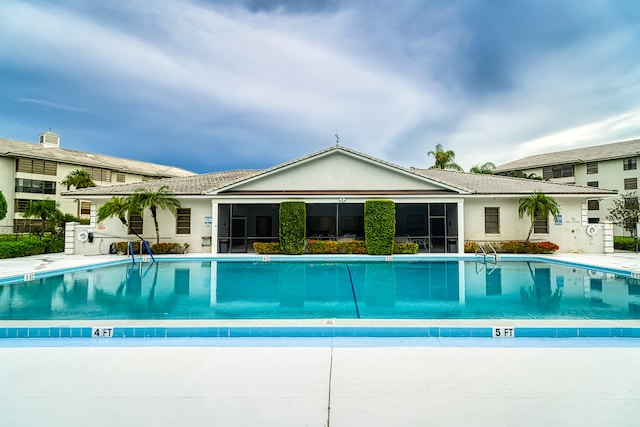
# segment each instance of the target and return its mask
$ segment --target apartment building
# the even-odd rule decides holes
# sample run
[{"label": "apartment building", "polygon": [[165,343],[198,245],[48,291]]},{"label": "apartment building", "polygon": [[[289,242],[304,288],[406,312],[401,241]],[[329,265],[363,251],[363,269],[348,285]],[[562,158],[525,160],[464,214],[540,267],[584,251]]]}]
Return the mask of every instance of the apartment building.
[{"label": "apartment building", "polygon": [[[622,195],[637,191],[640,174],[638,167],[638,158],[640,154],[640,138],[619,142],[563,151],[534,155],[501,165],[496,168],[495,173],[505,175],[521,172],[527,175],[534,174],[550,181],[565,184],[615,190]],[[613,199],[606,199],[595,198],[587,200],[587,213],[589,223],[598,223],[605,220],[610,208]],[[616,226],[616,234],[621,235],[624,231]]]},{"label": "apartment building", "polygon": [[28,230],[28,223],[21,214],[30,201],[50,199],[58,202],[61,211],[82,218],[88,219],[90,214],[90,202],[82,199],[65,199],[60,196],[60,192],[68,190],[61,183],[70,172],[80,169],[87,171],[97,186],[135,183],[155,179],[190,176],[193,172],[174,167],[61,148],[59,135],[49,130],[39,135],[39,143],[32,143],[0,138],[0,189],[7,200],[8,210],[6,218],[0,221],[0,233],[22,232]]}]

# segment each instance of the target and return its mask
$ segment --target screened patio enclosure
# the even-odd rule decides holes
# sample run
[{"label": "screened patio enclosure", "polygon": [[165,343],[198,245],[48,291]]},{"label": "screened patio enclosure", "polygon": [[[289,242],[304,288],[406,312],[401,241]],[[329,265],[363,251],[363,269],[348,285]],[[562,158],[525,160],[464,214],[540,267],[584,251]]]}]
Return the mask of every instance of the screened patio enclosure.
[{"label": "screened patio enclosure", "polygon": [[[396,203],[396,242],[412,241],[419,244],[419,252],[440,253],[457,253],[459,244],[458,231],[458,208],[456,203]],[[253,252],[253,242],[279,241],[279,203],[272,204],[218,204],[218,226],[217,253],[240,253]],[[307,203],[306,234],[308,239],[319,239],[336,240],[345,239],[364,240],[364,203]]]}]

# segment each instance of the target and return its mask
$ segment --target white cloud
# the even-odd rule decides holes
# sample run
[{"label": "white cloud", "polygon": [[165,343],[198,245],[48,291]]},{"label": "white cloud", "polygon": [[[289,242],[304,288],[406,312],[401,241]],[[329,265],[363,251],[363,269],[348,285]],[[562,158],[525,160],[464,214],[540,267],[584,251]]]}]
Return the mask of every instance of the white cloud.
[{"label": "white cloud", "polygon": [[30,98],[22,97],[17,99],[17,101],[27,103],[35,104],[56,109],[71,111],[76,112],[86,112],[86,109],[58,103],[42,99]]},{"label": "white cloud", "polygon": [[[627,54],[636,34],[615,30],[606,35],[561,47],[540,46],[528,53],[503,57],[516,58],[499,71],[509,70],[508,83],[476,91],[465,78],[472,66],[462,48],[475,37],[460,15],[461,6],[450,6],[418,16],[423,5],[352,4],[330,12],[287,14],[281,9],[253,14],[242,7],[185,2],[130,2],[89,7],[6,1],[0,9],[6,25],[0,27],[0,39],[19,42],[0,46],[0,60],[13,67],[39,73],[41,79],[65,79],[95,95],[84,104],[72,99],[59,100],[46,96],[25,95],[22,100],[72,112],[87,111],[102,104],[131,111],[131,122],[151,131],[153,126],[182,131],[192,144],[212,145],[220,134],[244,143],[232,149],[252,155],[269,148],[264,141],[277,140],[283,156],[303,154],[333,143],[333,134],[339,128],[343,144],[404,165],[426,166],[430,160],[425,153],[439,143],[457,152],[457,161],[466,168],[489,161],[498,164],[537,152],[640,135],[637,101],[640,94],[638,59]],[[195,140],[196,133],[207,141]]]}]

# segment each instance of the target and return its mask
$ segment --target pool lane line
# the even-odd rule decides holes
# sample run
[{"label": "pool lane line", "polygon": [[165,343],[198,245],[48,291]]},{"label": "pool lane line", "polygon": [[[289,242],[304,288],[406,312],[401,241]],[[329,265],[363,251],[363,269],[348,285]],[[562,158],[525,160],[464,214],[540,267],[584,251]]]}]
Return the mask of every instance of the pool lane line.
[{"label": "pool lane line", "polygon": [[348,263],[345,263],[345,264],[347,268],[350,282],[351,286],[352,294],[354,302],[357,318],[360,319],[361,317],[360,315],[358,302],[357,297],[355,290],[351,272],[350,268]]}]

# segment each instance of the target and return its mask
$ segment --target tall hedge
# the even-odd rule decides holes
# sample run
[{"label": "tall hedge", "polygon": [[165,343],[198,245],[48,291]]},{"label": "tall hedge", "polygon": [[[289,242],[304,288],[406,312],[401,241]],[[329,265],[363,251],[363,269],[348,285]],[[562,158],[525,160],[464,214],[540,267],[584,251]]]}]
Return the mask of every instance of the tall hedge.
[{"label": "tall hedge", "polygon": [[305,202],[299,201],[286,201],[280,203],[279,218],[279,235],[281,250],[284,254],[296,255],[304,253],[306,233],[306,206]]},{"label": "tall hedge", "polygon": [[393,246],[395,235],[396,215],[394,202],[389,200],[370,200],[365,202],[364,209],[365,242],[366,242],[367,253],[373,255],[391,255],[393,252]]},{"label": "tall hedge", "polygon": [[0,192],[0,220],[4,219],[6,216],[8,207],[6,199],[1,190]]}]

